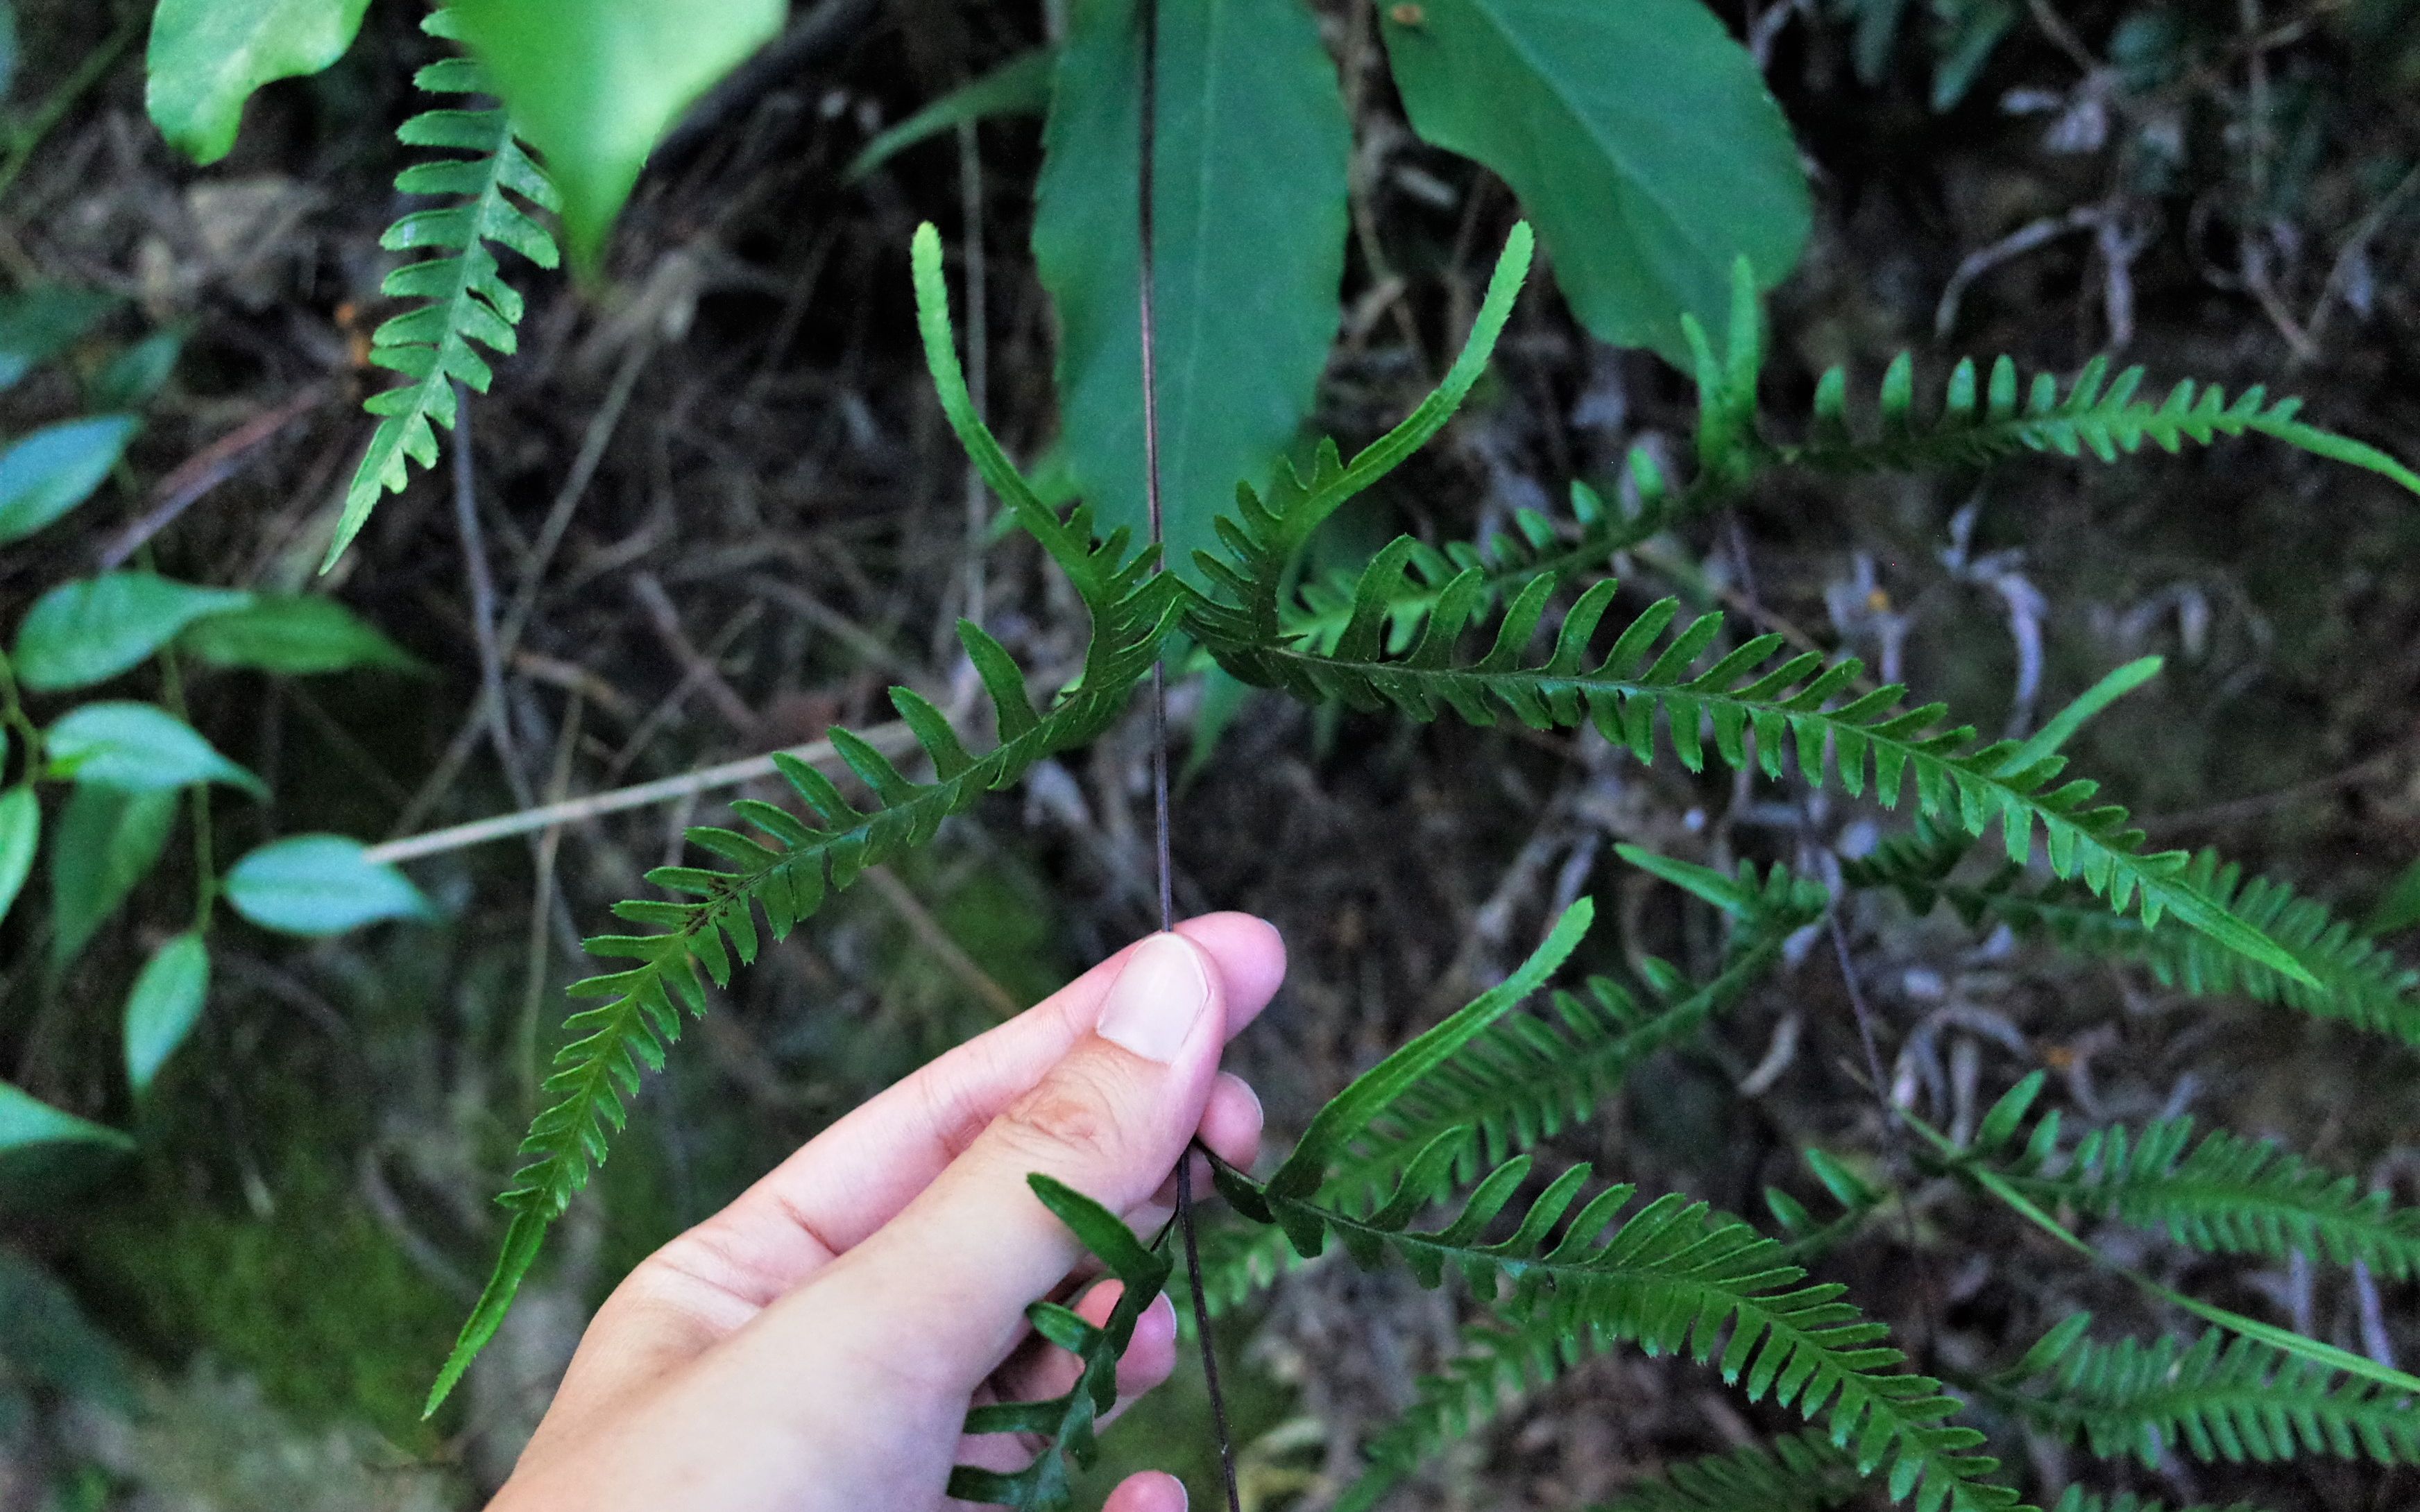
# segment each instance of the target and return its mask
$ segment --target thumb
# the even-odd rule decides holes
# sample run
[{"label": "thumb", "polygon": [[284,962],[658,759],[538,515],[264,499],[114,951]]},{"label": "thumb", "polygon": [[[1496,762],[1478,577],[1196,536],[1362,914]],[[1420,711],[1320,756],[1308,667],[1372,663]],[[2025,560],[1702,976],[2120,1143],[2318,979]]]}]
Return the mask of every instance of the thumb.
[{"label": "thumb", "polygon": [[920,1377],[938,1385],[972,1391],[1025,1335],[1024,1307],[1060,1284],[1081,1257],[1081,1245],[1032,1194],[1026,1178],[1038,1171],[1124,1214],[1146,1203],[1172,1170],[1202,1119],[1224,1041],[1225,994],[1214,964],[1196,945],[1173,933],[1152,935],[1133,949],[1101,1004],[1094,1029],[979,1134],[939,1177],[884,1227],[844,1256],[796,1298],[814,1296],[819,1329],[836,1318],[861,1318],[879,1328],[893,1359],[917,1358]]}]

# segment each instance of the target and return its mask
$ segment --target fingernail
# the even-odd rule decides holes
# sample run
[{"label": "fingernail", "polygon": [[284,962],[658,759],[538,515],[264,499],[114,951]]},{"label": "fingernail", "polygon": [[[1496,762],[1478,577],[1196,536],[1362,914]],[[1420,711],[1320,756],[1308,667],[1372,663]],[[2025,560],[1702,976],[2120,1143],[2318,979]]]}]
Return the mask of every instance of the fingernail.
[{"label": "fingernail", "polygon": [[1140,1057],[1164,1064],[1172,1061],[1209,1001],[1209,982],[1198,949],[1176,935],[1163,932],[1140,942],[1131,952],[1109,992],[1096,1024],[1096,1033]]}]

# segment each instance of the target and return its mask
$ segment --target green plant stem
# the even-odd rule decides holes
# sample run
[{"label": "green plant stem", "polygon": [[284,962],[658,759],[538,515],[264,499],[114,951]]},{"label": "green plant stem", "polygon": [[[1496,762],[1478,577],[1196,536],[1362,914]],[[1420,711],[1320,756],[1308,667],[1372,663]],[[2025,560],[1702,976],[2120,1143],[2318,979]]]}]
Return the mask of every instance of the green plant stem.
[{"label": "green plant stem", "polygon": [[0,197],[5,197],[28,164],[35,150],[73,107],[77,100],[104,76],[135,37],[142,24],[143,11],[129,9],[113,31],[38,108],[29,121],[13,132],[5,159],[0,159]]},{"label": "green plant stem", "polygon": [[[194,931],[205,932],[209,926],[220,884],[214,861],[214,845],[209,785],[197,782],[186,788],[192,812],[195,873]],[[190,721],[180,668],[173,649],[163,649],[159,657],[162,670],[163,700],[179,719]]]},{"label": "green plant stem", "polygon": [[42,764],[43,741],[40,732],[24,710],[12,664],[4,651],[0,651],[0,723],[17,732],[26,750],[24,769],[27,780],[31,780]]}]

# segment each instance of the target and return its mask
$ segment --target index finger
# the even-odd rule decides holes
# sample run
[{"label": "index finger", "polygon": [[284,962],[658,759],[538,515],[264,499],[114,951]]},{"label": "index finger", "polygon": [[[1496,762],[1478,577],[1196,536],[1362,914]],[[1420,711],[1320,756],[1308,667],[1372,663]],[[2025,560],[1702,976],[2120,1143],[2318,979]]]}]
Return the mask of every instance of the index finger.
[{"label": "index finger", "polygon": [[[668,1243],[625,1283],[707,1323],[710,1335],[727,1332],[881,1227],[951,1164],[1010,1102],[1029,1089],[1094,1026],[1103,996],[1127,953],[1123,949],[1026,1012],[954,1048],[855,1109],[807,1143],[716,1215]],[[1285,949],[1274,927],[1249,914],[1218,913],[1181,922],[1174,928],[1211,956],[1225,986],[1230,1037],[1266,1007],[1285,971]]]}]

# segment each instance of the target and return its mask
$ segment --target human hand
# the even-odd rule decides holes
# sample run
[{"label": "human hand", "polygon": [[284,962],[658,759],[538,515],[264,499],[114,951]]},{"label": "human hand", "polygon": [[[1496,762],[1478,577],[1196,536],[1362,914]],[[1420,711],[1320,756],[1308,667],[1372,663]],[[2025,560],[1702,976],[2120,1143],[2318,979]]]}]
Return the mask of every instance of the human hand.
[{"label": "human hand", "polygon": [[[1027,1174],[1042,1171],[1150,1230],[1166,1220],[1171,1172],[1195,1133],[1224,1161],[1248,1167],[1257,1154],[1262,1111],[1248,1086],[1216,1068],[1222,1044],[1265,1007],[1284,973],[1284,949],[1271,926],[1247,915],[1218,913],[1133,945],[1034,1008],[941,1057],[831,1125],[724,1210],[645,1259],[610,1296],[583,1336],[558,1394],[490,1512],[932,1512],[954,1462],[1013,1471],[1032,1457],[1032,1445],[959,1433],[970,1401],[1048,1398],[1074,1384],[1077,1361],[1032,1337],[1023,1309],[1063,1285],[1082,1257],[1080,1246],[1029,1190]],[[1121,1402],[1166,1379],[1175,1365],[1176,1319],[1164,1295],[1142,1316],[1117,1373]],[[1103,1512],[1185,1512],[1185,1492],[1174,1477],[1147,1472],[1119,1485]],[[1110,1281],[1085,1292],[1076,1311],[1103,1323],[1118,1295]]]}]

